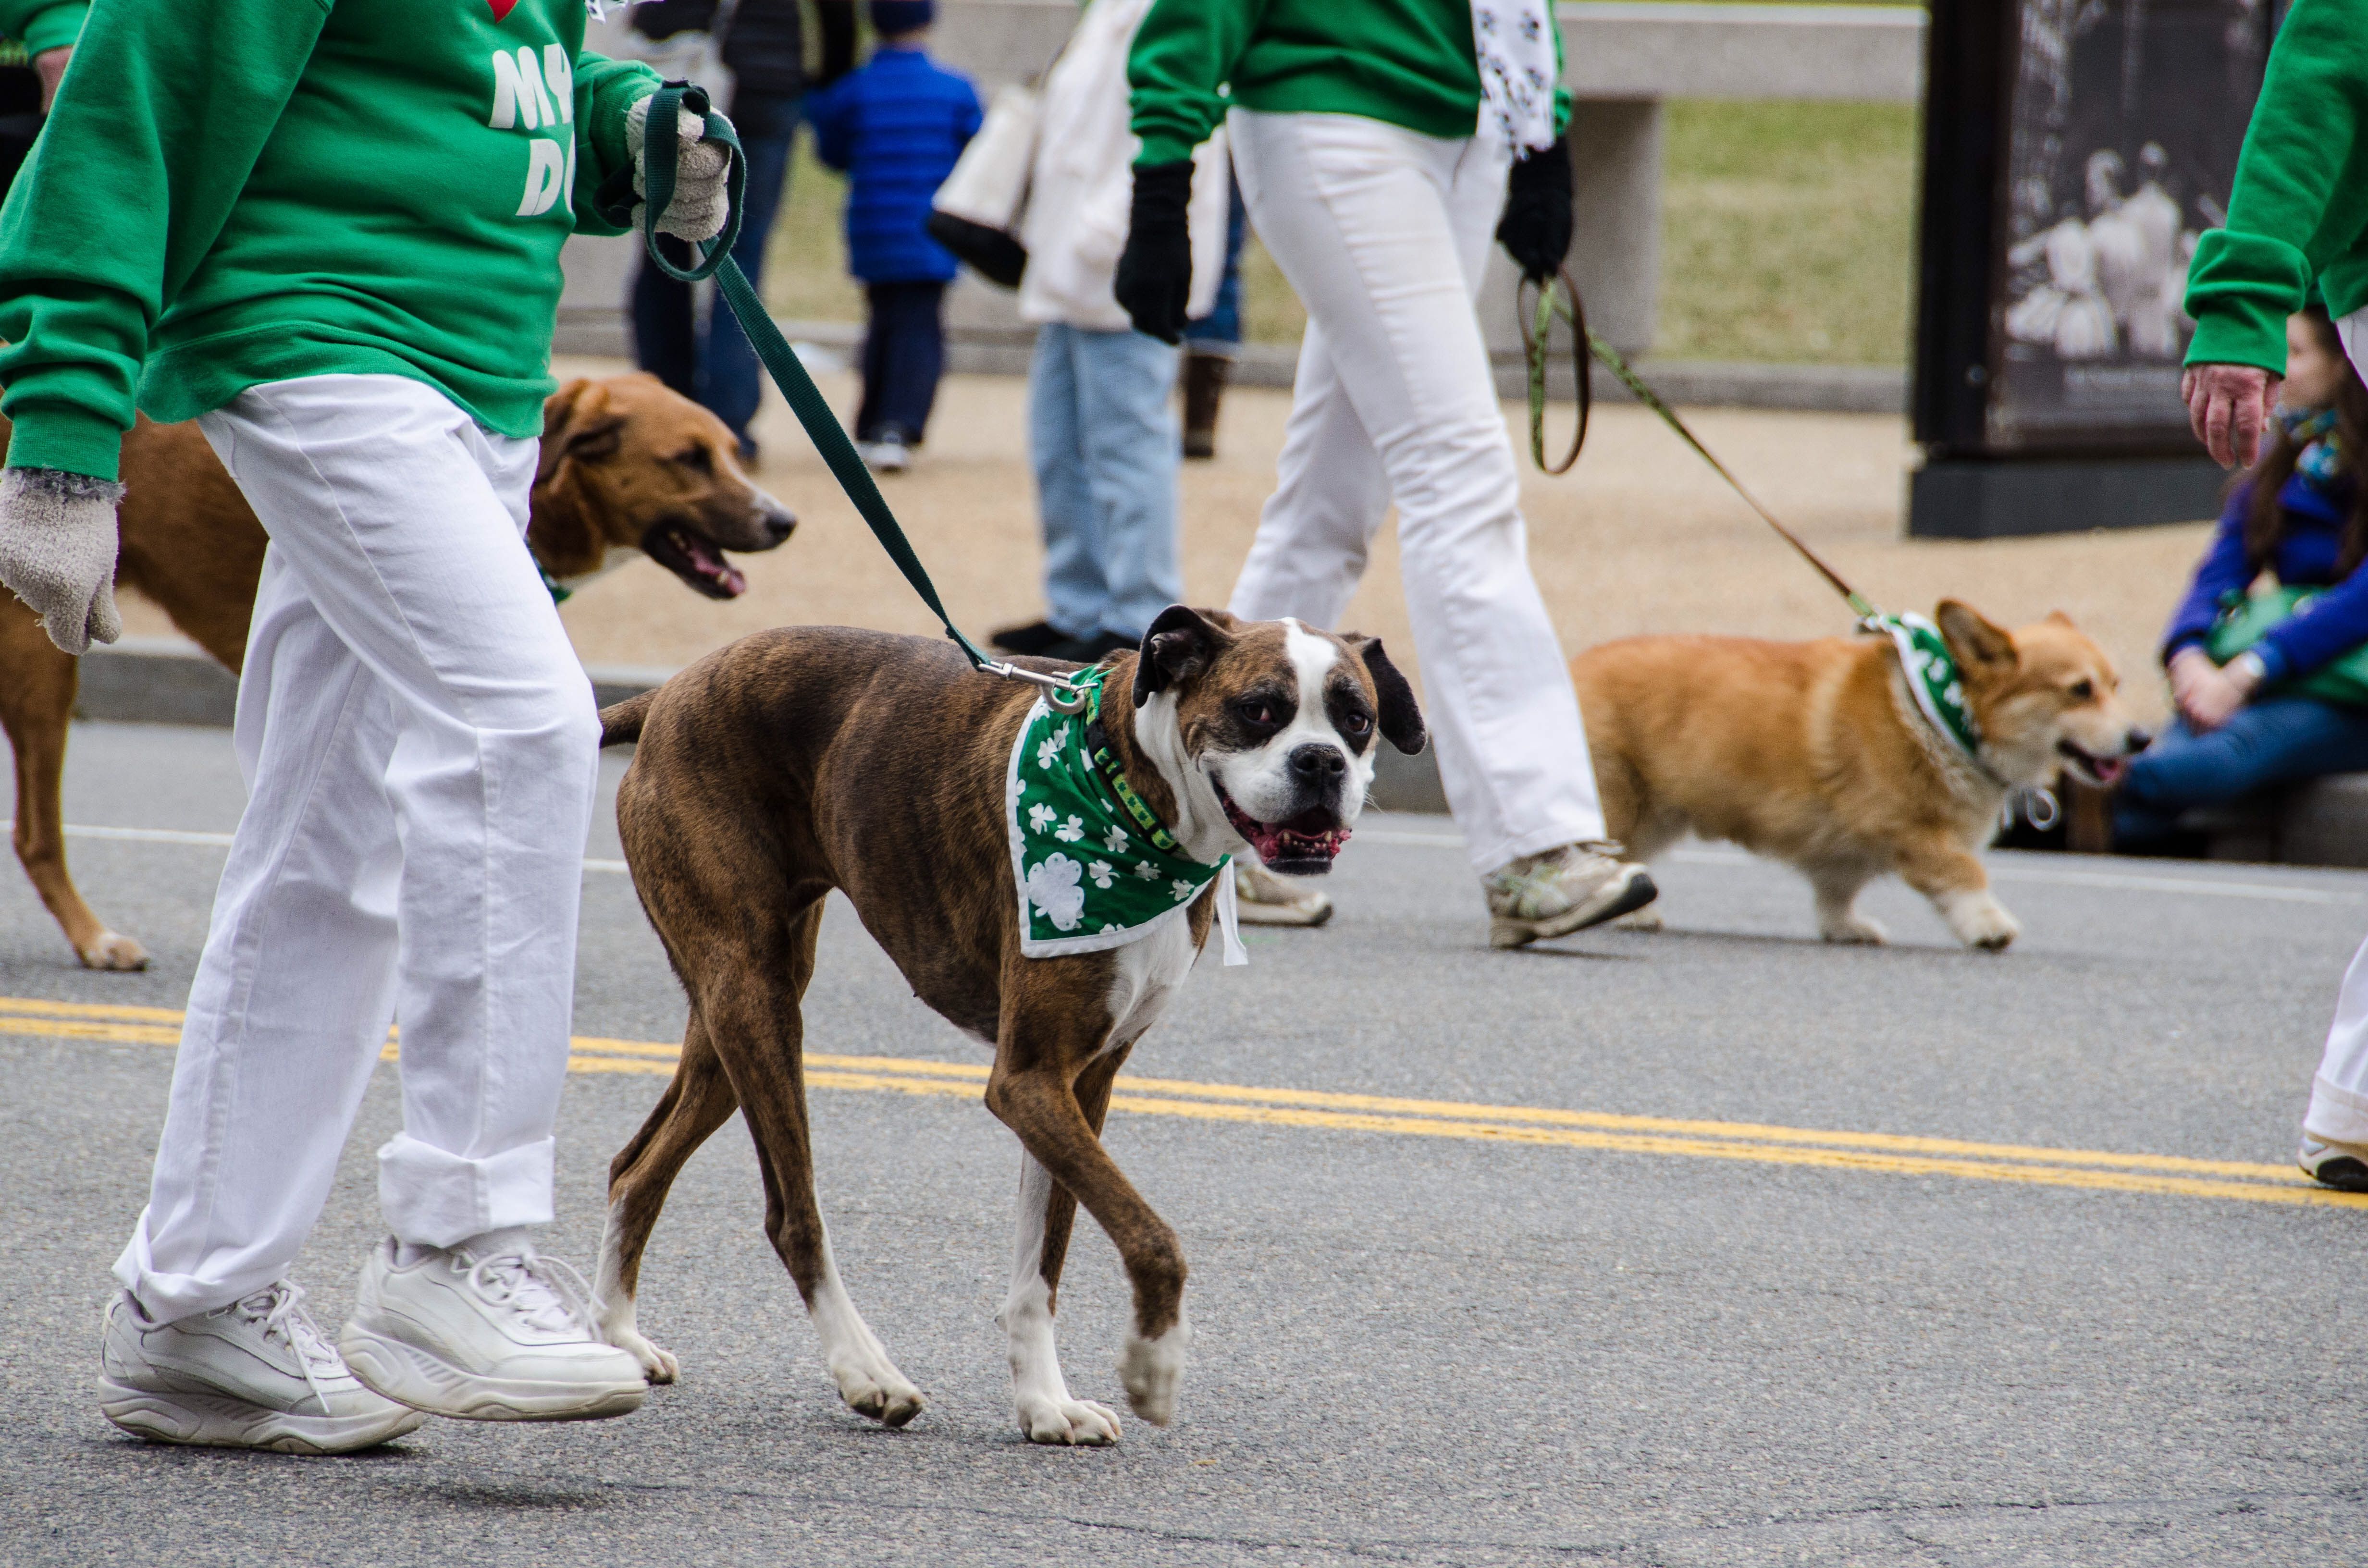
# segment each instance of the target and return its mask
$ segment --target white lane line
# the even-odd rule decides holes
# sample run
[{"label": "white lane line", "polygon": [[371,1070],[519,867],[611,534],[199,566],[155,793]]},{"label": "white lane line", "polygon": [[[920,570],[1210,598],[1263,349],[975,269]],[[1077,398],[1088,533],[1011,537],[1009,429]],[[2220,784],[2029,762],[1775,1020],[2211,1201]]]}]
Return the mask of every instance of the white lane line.
[{"label": "white lane line", "polygon": [[[2352,892],[2283,884],[2218,881],[2007,865],[1990,861],[1990,875],[2001,881],[2336,906],[2368,904],[2368,892]],[[226,833],[68,824],[63,830],[68,837],[227,847],[233,836]],[[1378,828],[1359,830],[1354,837],[1360,841],[1432,847],[1463,848],[1464,841],[1460,835]],[[1755,858],[1742,851],[1707,846],[1677,848],[1669,853],[1672,860],[1704,865],[1735,866],[1754,863]],[[630,869],[624,860],[586,858],[583,863],[586,871],[624,875]],[[11,820],[0,818],[0,831],[14,831]]]}]

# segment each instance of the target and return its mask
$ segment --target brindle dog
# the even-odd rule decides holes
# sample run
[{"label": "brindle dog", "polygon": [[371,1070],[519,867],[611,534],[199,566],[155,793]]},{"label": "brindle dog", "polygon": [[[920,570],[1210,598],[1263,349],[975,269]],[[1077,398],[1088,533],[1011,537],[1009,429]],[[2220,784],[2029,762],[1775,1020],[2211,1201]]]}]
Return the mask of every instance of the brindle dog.
[{"label": "brindle dog", "polygon": [[[607,742],[640,742],[619,794],[619,824],[637,891],[689,996],[689,1017],[677,1075],[642,1129],[615,1159],[598,1286],[611,1342],[635,1351],[654,1382],[673,1380],[677,1360],[637,1332],[633,1301],[643,1249],[674,1176],[735,1108],[745,1112],[763,1175],[767,1233],[805,1300],[842,1398],[856,1411],[894,1426],[911,1420],[924,1402],[871,1335],[840,1283],[814,1194],[800,1003],[814,967],[825,895],[839,889],[924,1003],[996,1051],[985,1101],[1024,1146],[1019,1244],[1005,1312],[1019,1426],[1038,1443],[1111,1443],[1120,1432],[1109,1408],[1070,1397],[1054,1355],[1053,1312],[1076,1204],[1081,1201],[1116,1244],[1133,1289],[1133,1324],[1119,1370],[1134,1412],[1157,1426],[1170,1419],[1186,1343],[1184,1255],[1174,1233],[1128,1181],[1099,1141],[1117,1073],[1196,959],[1212,922],[1212,896],[1133,944],[1093,954],[1025,958],[1004,807],[1007,764],[1036,689],[972,671],[947,642],[845,629],[799,628],[756,634],[716,653],[656,690],[604,712]],[[1376,642],[1173,607],[1156,620],[1141,649],[1110,656],[1102,713],[1114,759],[1190,857],[1206,863],[1254,845],[1266,861],[1302,873],[1326,869],[1366,799],[1377,735],[1411,753],[1427,739],[1412,691]]]}]

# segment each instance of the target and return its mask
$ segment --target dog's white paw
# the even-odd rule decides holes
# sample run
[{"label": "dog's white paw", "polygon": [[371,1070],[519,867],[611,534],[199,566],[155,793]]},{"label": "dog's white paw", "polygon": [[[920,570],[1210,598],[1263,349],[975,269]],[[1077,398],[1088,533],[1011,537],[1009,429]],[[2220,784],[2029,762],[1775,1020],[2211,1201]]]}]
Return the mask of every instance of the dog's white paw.
[{"label": "dog's white paw", "polygon": [[1156,1338],[1147,1339],[1130,1334],[1118,1370],[1133,1411],[1151,1425],[1164,1427],[1171,1423],[1191,1331],[1180,1313],[1176,1324]]},{"label": "dog's white paw", "polygon": [[1108,1446],[1120,1441],[1121,1430],[1117,1415],[1100,1403],[1043,1395],[1020,1395],[1016,1403],[1016,1413],[1020,1429],[1031,1443],[1067,1446]]},{"label": "dog's white paw", "polygon": [[1829,943],[1861,945],[1886,945],[1888,940],[1887,931],[1879,922],[1851,911],[1845,911],[1837,915],[1821,912],[1819,924],[1821,938]]},{"label": "dog's white paw", "polygon": [[1942,904],[1942,913],[1952,932],[1968,947],[1984,950],[1997,951],[2005,949],[2021,931],[2019,922],[2000,905],[1987,890],[1952,896]]},{"label": "dog's white paw", "polygon": [[924,1408],[926,1401],[921,1392],[893,1365],[882,1358],[874,1365],[865,1365],[860,1358],[851,1358],[831,1365],[832,1377],[844,1402],[854,1412],[893,1428],[905,1426]]},{"label": "dog's white paw", "polygon": [[1637,931],[1656,932],[1664,929],[1663,915],[1656,903],[1643,907],[1618,917],[1610,923],[1612,927]]},{"label": "dog's white paw", "polygon": [[84,967],[105,971],[143,971],[148,966],[148,958],[142,945],[135,939],[103,927],[89,944],[77,946],[77,955]]},{"label": "dog's white paw", "polygon": [[634,1356],[647,1381],[653,1385],[671,1384],[677,1381],[679,1370],[678,1360],[672,1353],[658,1346],[628,1324],[605,1325],[602,1335],[609,1343]]}]

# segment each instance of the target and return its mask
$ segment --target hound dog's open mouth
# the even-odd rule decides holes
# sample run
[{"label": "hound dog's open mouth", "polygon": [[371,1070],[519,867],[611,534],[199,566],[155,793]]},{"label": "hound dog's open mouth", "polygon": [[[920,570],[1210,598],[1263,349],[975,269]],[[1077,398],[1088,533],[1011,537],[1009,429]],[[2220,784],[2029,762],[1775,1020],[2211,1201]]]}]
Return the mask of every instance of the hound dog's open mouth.
[{"label": "hound dog's open mouth", "polygon": [[1282,823],[1262,823],[1239,808],[1221,785],[1212,777],[1211,784],[1232,825],[1253,847],[1266,869],[1292,876],[1326,873],[1352,833],[1331,810],[1313,807]]},{"label": "hound dog's open mouth", "polygon": [[2125,759],[2120,756],[2100,756],[2091,753],[2067,738],[2059,740],[2057,750],[2072,766],[2075,771],[2089,782],[2100,786],[2109,786],[2118,781],[2125,768]]},{"label": "hound dog's open mouth", "polygon": [[717,544],[683,524],[661,522],[649,529],[641,541],[644,553],[673,573],[693,590],[716,600],[729,599],[740,596],[746,589],[746,576],[727,561]]}]

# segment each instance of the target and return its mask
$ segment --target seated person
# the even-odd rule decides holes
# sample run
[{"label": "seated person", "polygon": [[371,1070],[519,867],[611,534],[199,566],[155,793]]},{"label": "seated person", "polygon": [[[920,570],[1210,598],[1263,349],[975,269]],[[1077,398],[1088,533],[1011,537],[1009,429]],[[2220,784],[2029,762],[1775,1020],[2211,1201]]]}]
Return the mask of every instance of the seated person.
[{"label": "seated person", "polygon": [[[2328,315],[2316,305],[2288,322],[2289,363],[2275,436],[2256,467],[2231,489],[2216,534],[2165,635],[2163,653],[2179,714],[2176,723],[2130,767],[2115,807],[2115,847],[2141,852],[2176,847],[2175,821],[2189,809],[2228,801],[2263,786],[2368,768],[2368,709],[2332,702],[2291,687],[2368,641],[2368,518],[2361,481],[2362,444],[2368,439],[2368,389],[2354,373]],[[2226,596],[2246,592],[2265,570],[2283,586],[2323,588],[2319,597],[2222,666],[2205,648]]]}]

